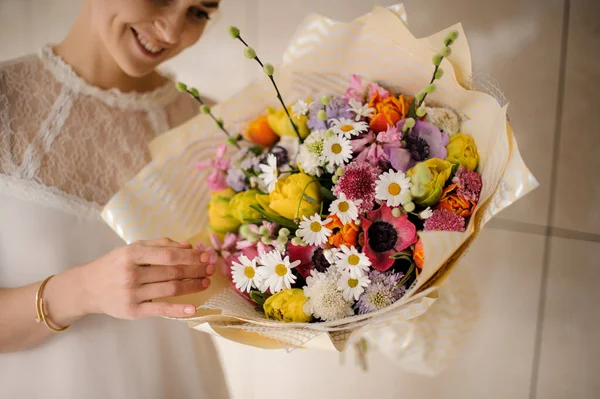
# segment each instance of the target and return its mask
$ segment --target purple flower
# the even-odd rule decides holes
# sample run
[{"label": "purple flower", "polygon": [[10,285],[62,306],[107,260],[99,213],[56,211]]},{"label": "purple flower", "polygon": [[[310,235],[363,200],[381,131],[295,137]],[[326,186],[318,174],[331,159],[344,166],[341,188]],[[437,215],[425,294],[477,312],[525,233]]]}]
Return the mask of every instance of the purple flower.
[{"label": "purple flower", "polygon": [[461,166],[458,170],[452,182],[458,185],[458,196],[466,200],[475,202],[479,202],[479,197],[482,187],[482,180],[481,176],[477,172],[471,171]]},{"label": "purple flower", "polygon": [[248,187],[246,183],[246,176],[242,170],[238,168],[230,168],[227,173],[226,181],[229,187],[230,187],[237,192],[245,191]]},{"label": "purple flower", "polygon": [[[324,106],[319,102],[312,102],[309,106],[309,111],[307,125],[311,130],[325,130],[331,127],[329,121],[332,119],[339,119],[344,118],[349,119],[353,119],[354,117],[353,113],[347,109],[350,109],[348,102],[341,97],[333,97],[328,105]],[[325,109],[327,116],[327,122],[323,121],[318,118],[318,112],[323,109]]]},{"label": "purple flower", "polygon": [[368,273],[368,277],[371,282],[365,289],[364,293],[360,297],[355,306],[359,314],[367,314],[387,307],[391,305],[403,296],[406,290],[404,286],[398,286],[399,281],[403,278],[403,273],[383,272],[374,270]]},{"label": "purple flower", "polygon": [[[446,147],[449,142],[449,137],[447,133],[441,131],[435,126],[424,121],[417,120],[415,125],[410,134],[405,134],[404,138],[405,144],[405,148],[390,148],[386,149],[387,155],[393,168],[399,171],[405,172],[413,167],[418,163],[433,158],[446,159],[447,155],[447,151]],[[398,131],[402,131],[405,122],[405,118],[396,124]]]}]

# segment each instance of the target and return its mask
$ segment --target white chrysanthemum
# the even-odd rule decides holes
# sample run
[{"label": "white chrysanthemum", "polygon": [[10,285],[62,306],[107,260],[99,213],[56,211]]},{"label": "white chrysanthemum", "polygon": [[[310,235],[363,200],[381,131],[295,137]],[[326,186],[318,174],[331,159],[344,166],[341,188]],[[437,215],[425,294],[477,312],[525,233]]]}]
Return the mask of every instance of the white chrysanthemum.
[{"label": "white chrysanthemum", "polygon": [[396,206],[410,202],[412,199],[410,195],[410,189],[412,185],[410,178],[406,176],[403,172],[396,172],[391,170],[380,175],[376,188],[376,198],[382,201],[386,201],[387,205],[391,207]]},{"label": "white chrysanthemum", "polygon": [[452,110],[448,108],[440,107],[426,107],[427,112],[425,116],[424,121],[434,125],[451,136],[457,133],[460,129],[460,119],[458,115]]},{"label": "white chrysanthemum", "polygon": [[362,293],[365,291],[365,287],[369,285],[371,281],[369,279],[366,275],[356,277],[347,272],[342,272],[338,285],[338,287],[342,292],[344,299],[348,301],[357,301]]},{"label": "white chrysanthemum", "polygon": [[304,289],[304,293],[308,300],[304,307],[304,312],[312,315],[324,321],[329,321],[341,319],[353,315],[352,302],[348,301],[344,298],[343,293],[338,288],[339,274],[334,268],[330,268],[326,273],[320,273],[313,270],[311,276],[307,277]]},{"label": "white chrysanthemum", "polygon": [[352,148],[351,144],[349,140],[343,136],[339,135],[334,135],[324,141],[323,148],[323,159],[329,163],[329,165],[336,166],[344,165],[347,162],[352,159]]},{"label": "white chrysanthemum", "polygon": [[360,252],[353,246],[350,248],[342,244],[340,253],[339,251],[336,255],[338,259],[335,265],[341,271],[345,271],[354,277],[365,275],[371,265],[371,261],[369,259],[364,253]]},{"label": "white chrysanthemum", "polygon": [[235,285],[235,287],[241,291],[249,292],[253,288],[259,288],[262,282],[262,276],[257,266],[257,259],[251,260],[247,257],[243,255],[239,257],[237,262],[233,261],[231,266],[232,274],[232,279]]},{"label": "white chrysanthemum", "polygon": [[355,114],[355,121],[359,121],[363,118],[372,118],[375,112],[375,109],[369,107],[368,104],[362,104],[361,102],[351,98],[349,102],[350,108],[346,110]]},{"label": "white chrysanthemum", "polygon": [[367,123],[362,121],[356,122],[352,120],[344,118],[339,119],[331,119],[331,128],[334,133],[341,135],[349,139],[353,136],[359,135],[361,133],[368,131],[369,128]]},{"label": "white chrysanthemum", "polygon": [[426,219],[427,219],[433,215],[433,211],[432,210],[430,207],[427,207],[425,210],[421,211],[419,215],[421,219],[425,220]]},{"label": "white chrysanthemum", "polygon": [[323,173],[321,168],[324,164],[323,155],[323,144],[327,136],[326,130],[315,130],[308,136],[300,147],[297,159],[297,164],[306,173],[312,175],[320,176]]},{"label": "white chrysanthemum", "polygon": [[292,284],[296,281],[296,276],[293,275],[291,270],[300,264],[300,261],[290,262],[289,257],[282,258],[282,253],[276,250],[271,251],[271,252],[263,254],[260,258],[260,263],[264,266],[258,267],[258,272],[264,280],[260,287],[261,292],[266,292],[268,288],[273,294],[278,292],[285,288],[290,289]]},{"label": "white chrysanthemum", "polygon": [[277,160],[274,154],[269,154],[267,158],[267,164],[260,164],[259,167],[262,172],[259,177],[266,187],[269,193],[273,191],[277,182],[279,173],[277,166]]},{"label": "white chrysanthemum", "polygon": [[344,224],[346,224],[358,218],[358,206],[362,205],[362,200],[351,200],[347,199],[345,193],[340,193],[337,199],[332,202],[329,208],[329,212],[339,217],[340,221]]},{"label": "white chrysanthemum", "polygon": [[309,109],[309,104],[306,102],[302,100],[298,100],[291,108],[295,116],[301,115],[305,115],[308,113]]},{"label": "white chrysanthemum", "polygon": [[321,168],[321,159],[317,156],[309,151],[305,146],[301,146],[297,158],[297,164],[305,173],[319,177],[323,172]]},{"label": "white chrysanthemum", "polygon": [[325,243],[332,231],[324,226],[331,221],[330,219],[322,220],[320,214],[315,214],[309,218],[303,215],[303,220],[300,222],[298,232],[299,237],[303,239],[303,241],[311,245],[319,245]]}]

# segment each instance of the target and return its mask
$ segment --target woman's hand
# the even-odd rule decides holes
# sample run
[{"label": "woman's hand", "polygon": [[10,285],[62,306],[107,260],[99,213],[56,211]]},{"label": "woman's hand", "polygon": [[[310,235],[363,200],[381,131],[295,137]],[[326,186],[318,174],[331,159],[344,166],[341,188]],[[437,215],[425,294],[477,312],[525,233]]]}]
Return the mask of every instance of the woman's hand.
[{"label": "woman's hand", "polygon": [[165,238],[154,241],[140,241],[115,250],[91,263],[80,267],[79,274],[84,297],[82,310],[83,314],[100,313],[123,319],[137,319],[156,316],[175,317],[188,317],[197,311],[192,304],[172,304],[161,302],[149,302],[155,299],[184,295],[201,291],[209,287],[210,283],[208,277],[215,272],[215,259],[211,259],[208,253],[193,248],[190,244],[177,242]]}]

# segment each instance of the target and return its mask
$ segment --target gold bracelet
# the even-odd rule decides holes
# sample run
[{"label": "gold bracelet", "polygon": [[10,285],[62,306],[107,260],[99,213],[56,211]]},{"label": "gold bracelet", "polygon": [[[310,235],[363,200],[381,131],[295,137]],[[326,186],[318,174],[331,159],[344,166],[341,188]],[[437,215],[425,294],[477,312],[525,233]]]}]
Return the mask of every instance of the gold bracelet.
[{"label": "gold bracelet", "polygon": [[57,327],[54,323],[50,321],[49,317],[45,313],[43,298],[43,291],[47,283],[55,275],[51,275],[44,280],[40,285],[37,291],[36,296],[36,307],[37,315],[36,322],[38,323],[42,321],[44,322],[48,329],[55,333],[63,332],[68,329],[70,325],[63,327]]}]

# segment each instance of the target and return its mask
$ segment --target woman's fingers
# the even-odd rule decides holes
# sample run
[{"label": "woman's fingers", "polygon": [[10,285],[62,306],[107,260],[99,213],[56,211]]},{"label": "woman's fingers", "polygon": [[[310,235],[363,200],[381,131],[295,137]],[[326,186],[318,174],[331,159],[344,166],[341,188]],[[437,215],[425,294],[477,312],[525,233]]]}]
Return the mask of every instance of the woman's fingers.
[{"label": "woman's fingers", "polygon": [[198,279],[210,276],[214,274],[216,269],[214,265],[208,265],[202,264],[200,265],[187,265],[165,266],[152,266],[140,268],[139,273],[139,283],[144,284],[160,282],[165,282],[175,280]]},{"label": "woman's fingers", "polygon": [[141,240],[136,243],[144,246],[167,247],[171,247],[186,248],[192,249],[192,244],[185,242],[178,242],[173,240],[169,238],[163,238],[155,240]]},{"label": "woman's fingers", "polygon": [[147,302],[139,305],[136,309],[134,314],[135,318],[160,317],[170,317],[174,318],[183,317],[190,317],[196,312],[196,308],[192,305],[164,303],[160,302],[156,303]]},{"label": "woman's fingers", "polygon": [[176,280],[172,281],[149,284],[144,284],[137,290],[136,295],[138,301],[141,302],[148,301],[160,298],[165,298],[179,296],[199,292],[209,287],[210,285],[210,280],[203,278],[201,279],[193,279],[181,281]]},{"label": "woman's fingers", "polygon": [[139,265],[161,265],[165,266],[186,265],[206,265],[210,260],[210,255],[204,251],[187,247],[185,248],[169,246],[150,246],[138,244],[126,247],[128,260],[132,263]]}]

